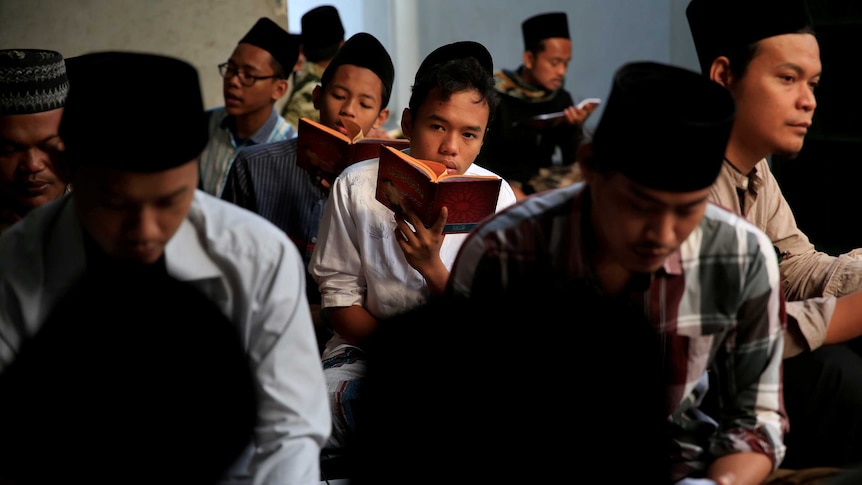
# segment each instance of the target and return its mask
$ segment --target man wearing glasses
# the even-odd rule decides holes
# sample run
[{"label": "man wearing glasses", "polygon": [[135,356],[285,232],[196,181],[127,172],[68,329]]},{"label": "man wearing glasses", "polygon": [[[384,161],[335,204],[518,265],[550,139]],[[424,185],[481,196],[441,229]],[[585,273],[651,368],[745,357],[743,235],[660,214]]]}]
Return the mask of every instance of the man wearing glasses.
[{"label": "man wearing glasses", "polygon": [[238,152],[247,146],[292,138],[296,135],[293,129],[277,111],[273,105],[288,92],[288,77],[299,55],[299,43],[295,38],[269,18],[260,18],[252,28],[239,42],[227,62],[217,66],[223,79],[224,106],[207,110],[210,138],[200,157],[200,188],[213,195],[220,196],[230,167]]}]

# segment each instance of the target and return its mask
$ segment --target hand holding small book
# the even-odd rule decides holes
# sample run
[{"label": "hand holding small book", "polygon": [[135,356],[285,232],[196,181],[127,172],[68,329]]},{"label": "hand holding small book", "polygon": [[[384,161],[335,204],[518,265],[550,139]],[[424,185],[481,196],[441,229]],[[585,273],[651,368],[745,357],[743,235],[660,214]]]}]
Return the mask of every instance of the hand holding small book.
[{"label": "hand holding small book", "polygon": [[408,263],[424,277],[431,293],[439,295],[443,293],[448,277],[448,270],[440,257],[440,252],[445,236],[444,230],[448,216],[448,208],[442,207],[434,224],[427,228],[423,223],[420,218],[414,211],[408,200],[395,215],[397,225],[395,231],[396,239]]}]

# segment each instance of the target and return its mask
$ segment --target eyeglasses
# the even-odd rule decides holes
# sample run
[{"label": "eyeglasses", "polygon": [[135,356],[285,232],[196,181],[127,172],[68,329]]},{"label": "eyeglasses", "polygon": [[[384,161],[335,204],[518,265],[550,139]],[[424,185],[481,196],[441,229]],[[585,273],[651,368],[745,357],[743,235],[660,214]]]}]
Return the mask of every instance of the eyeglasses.
[{"label": "eyeglasses", "polygon": [[221,76],[226,79],[229,79],[236,75],[243,86],[249,87],[254,85],[257,81],[279,77],[277,75],[263,76],[257,76],[251,75],[245,72],[229,66],[228,63],[223,63],[217,66]]}]

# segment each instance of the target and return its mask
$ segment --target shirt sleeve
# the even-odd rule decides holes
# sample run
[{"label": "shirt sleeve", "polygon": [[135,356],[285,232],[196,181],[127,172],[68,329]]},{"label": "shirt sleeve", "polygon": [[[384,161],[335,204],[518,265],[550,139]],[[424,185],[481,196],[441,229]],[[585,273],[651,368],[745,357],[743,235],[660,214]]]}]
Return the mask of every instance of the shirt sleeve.
[{"label": "shirt sleeve", "polygon": [[248,328],[255,331],[250,337],[249,352],[258,382],[259,410],[259,422],[255,434],[256,450],[250,466],[254,485],[275,485],[296,484],[317,485],[320,481],[319,453],[331,430],[331,414],[317,344],[305,291],[305,278],[296,277],[304,272],[304,266],[297,250],[285,240],[280,261],[270,267],[256,270],[260,272],[255,296],[256,306],[252,313],[256,322]]},{"label": "shirt sleeve", "polygon": [[312,254],[309,269],[314,279],[318,283],[321,296],[321,304],[322,308],[363,305],[367,287],[360,253],[357,228],[353,212],[354,202],[351,201],[351,185],[342,175],[335,179],[323,213],[318,239]]},{"label": "shirt sleeve", "polygon": [[738,452],[760,452],[770,457],[774,470],[782,461],[786,450],[783,439],[788,423],[783,403],[782,378],[782,365],[786,316],[777,261],[771,242],[763,233],[754,234],[757,239],[756,251],[750,252],[743,269],[742,300],[737,312],[737,324],[733,332],[718,351],[714,368],[723,382],[718,390],[721,397],[719,428],[712,442],[710,451],[715,457]]}]

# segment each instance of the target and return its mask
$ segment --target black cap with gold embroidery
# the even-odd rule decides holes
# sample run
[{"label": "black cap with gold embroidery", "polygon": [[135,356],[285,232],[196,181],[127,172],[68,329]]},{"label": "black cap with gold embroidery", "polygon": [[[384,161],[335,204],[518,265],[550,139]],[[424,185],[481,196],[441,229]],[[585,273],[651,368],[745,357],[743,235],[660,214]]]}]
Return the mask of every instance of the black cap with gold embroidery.
[{"label": "black cap with gold embroidery", "polygon": [[[729,91],[717,83],[693,71],[679,67],[652,62],[634,62],[622,66],[615,74],[612,87],[601,118],[592,139],[592,154],[586,165],[599,172],[619,172],[636,182],[652,189],[675,192],[686,192],[705,189],[715,182],[723,162],[725,150],[736,111],[736,105]],[[643,113],[651,113],[650,121],[644,124]]]},{"label": "black cap with gold embroidery", "polygon": [[703,74],[707,72],[715,58],[746,47],[755,42],[773,36],[807,31],[813,29],[806,0],[692,0],[686,8],[686,15]]},{"label": "black cap with gold embroidery", "polygon": [[0,114],[29,114],[53,110],[64,107],[69,87],[64,59],[60,53],[51,50],[33,49],[0,49]]},{"label": "black cap with gold embroidery", "polygon": [[[74,57],[71,86],[58,132],[65,145],[65,157],[72,169],[84,165],[105,167],[130,172],[158,172],[179,166],[198,158],[209,137],[197,70],[187,62],[172,57],[136,52],[104,51]],[[133,92],[137,108],[132,116],[124,116],[117,102],[128,97]]]}]

